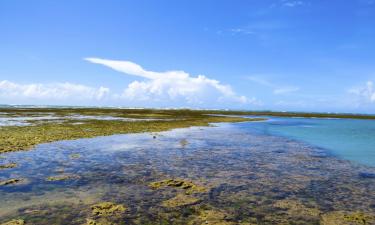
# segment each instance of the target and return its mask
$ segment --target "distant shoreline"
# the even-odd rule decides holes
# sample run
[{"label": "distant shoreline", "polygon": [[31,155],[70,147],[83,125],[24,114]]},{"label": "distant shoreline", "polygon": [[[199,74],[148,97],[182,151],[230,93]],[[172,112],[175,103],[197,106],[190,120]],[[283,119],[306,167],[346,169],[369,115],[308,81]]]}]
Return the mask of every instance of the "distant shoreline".
[{"label": "distant shoreline", "polygon": [[47,105],[0,105],[0,111],[15,110],[28,110],[32,109],[39,110],[46,109],[46,110],[50,109],[54,110],[61,109],[70,109],[103,110],[123,110],[156,111],[160,112],[164,111],[179,112],[177,111],[185,112],[190,111],[202,114],[208,114],[217,115],[219,114],[224,115],[259,116],[266,116],[289,117],[316,118],[330,118],[353,119],[375,119],[375,114],[355,113],[341,113],[319,112],[307,112],[285,111],[276,111],[262,110],[258,111],[246,110],[240,110],[218,109],[205,109],[183,108],[154,108],[132,107],[126,107],[104,106],[69,106]]}]

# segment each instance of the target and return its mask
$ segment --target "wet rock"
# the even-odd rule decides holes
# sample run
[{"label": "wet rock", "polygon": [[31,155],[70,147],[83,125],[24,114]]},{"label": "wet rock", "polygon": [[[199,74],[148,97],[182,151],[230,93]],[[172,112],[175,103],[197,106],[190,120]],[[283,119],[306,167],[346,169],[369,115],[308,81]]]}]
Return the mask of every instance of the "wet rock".
[{"label": "wet rock", "polygon": [[76,154],[72,154],[68,156],[72,159],[77,159],[81,157],[81,155],[77,153]]},{"label": "wet rock", "polygon": [[200,199],[193,197],[189,195],[181,194],[179,194],[173,198],[170,199],[163,202],[162,205],[162,206],[170,208],[178,207],[183,206],[192,205],[197,203],[201,200]]},{"label": "wet rock", "polygon": [[19,183],[20,182],[25,180],[21,178],[14,178],[12,179],[11,179],[0,181],[0,186],[10,185]]},{"label": "wet rock", "polygon": [[116,204],[111,202],[103,202],[92,206],[91,208],[92,210],[92,214],[96,216],[109,216],[117,213],[121,213],[125,211],[126,211],[126,207],[120,204]]},{"label": "wet rock", "polygon": [[18,165],[15,163],[10,163],[6,164],[0,165],[0,170],[3,169],[14,168]]},{"label": "wet rock", "polygon": [[321,220],[321,224],[324,225],[338,225],[336,224],[345,225],[366,225],[375,224],[375,216],[373,215],[366,214],[362,212],[349,212],[351,213],[340,211],[335,211],[322,215]]},{"label": "wet rock", "polygon": [[207,188],[195,184],[189,181],[184,180],[180,179],[167,179],[165,180],[159,181],[150,183],[149,186],[153,189],[159,189],[165,187],[172,187],[180,189],[186,190],[185,193],[188,194],[203,192],[207,192]]},{"label": "wet rock", "polygon": [[25,223],[25,221],[21,219],[15,219],[1,224],[2,225],[24,225]]}]

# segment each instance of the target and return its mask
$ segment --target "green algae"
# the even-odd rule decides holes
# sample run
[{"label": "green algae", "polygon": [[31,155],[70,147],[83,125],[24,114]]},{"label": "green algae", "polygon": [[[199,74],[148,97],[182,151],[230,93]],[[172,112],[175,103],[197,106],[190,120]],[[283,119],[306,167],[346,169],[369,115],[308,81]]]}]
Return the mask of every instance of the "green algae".
[{"label": "green algae", "polygon": [[0,165],[0,170],[3,169],[13,168],[17,167],[17,164],[15,163],[10,163],[6,164]]},{"label": "green algae", "polygon": [[22,219],[16,219],[3,223],[0,224],[1,225],[24,225],[25,223],[26,222]]},{"label": "green algae", "polygon": [[150,183],[149,186],[150,187],[153,189],[159,189],[165,187],[171,187],[180,189],[185,190],[185,193],[188,194],[204,192],[207,192],[207,188],[203,186],[197,185],[192,182],[180,179],[165,179],[167,180],[163,180]]},{"label": "green algae", "polygon": [[116,204],[112,202],[103,202],[94,205],[91,207],[92,213],[95,216],[109,216],[118,213],[123,213],[125,210],[126,212],[126,207],[120,204]]}]

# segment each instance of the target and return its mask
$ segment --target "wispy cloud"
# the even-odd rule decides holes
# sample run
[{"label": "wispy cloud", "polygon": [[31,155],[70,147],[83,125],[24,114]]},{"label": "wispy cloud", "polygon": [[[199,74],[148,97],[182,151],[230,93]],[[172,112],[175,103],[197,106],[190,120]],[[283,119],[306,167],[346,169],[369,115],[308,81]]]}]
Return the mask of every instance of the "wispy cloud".
[{"label": "wispy cloud", "polygon": [[372,81],[368,81],[365,85],[357,87],[352,87],[354,88],[349,89],[349,93],[356,95],[358,98],[358,104],[369,103],[375,103],[375,91],[374,84]]},{"label": "wispy cloud", "polygon": [[292,87],[285,87],[277,88],[273,90],[273,93],[277,95],[281,94],[285,94],[295,92],[300,90],[300,88],[298,87],[294,87],[290,86]]},{"label": "wispy cloud", "polygon": [[84,58],[89,62],[102,65],[123,73],[130,75],[136,76],[147,79],[145,80],[137,80],[130,83],[118,97],[124,99],[132,101],[138,101],[169,102],[169,104],[173,104],[177,102],[196,105],[207,106],[212,104],[217,105],[222,103],[253,104],[259,104],[259,101],[254,98],[250,98],[236,94],[230,86],[220,83],[218,80],[210,79],[203,75],[199,75],[194,77],[183,71],[176,71],[156,72],[147,70],[135,63],[128,61],[111,60],[98,58]]},{"label": "wispy cloud", "polygon": [[24,84],[17,83],[6,80],[2,80],[4,81],[0,81],[0,97],[7,99],[19,99],[54,100],[63,100],[67,99],[86,100],[101,100],[107,96],[110,92],[109,88],[103,87],[96,88],[83,85],[79,84],[67,83],[69,82],[62,83],[58,83],[42,84],[38,83]]},{"label": "wispy cloud", "polygon": [[300,89],[299,87],[293,86],[288,86],[276,84],[268,80],[258,76],[246,76],[245,78],[250,81],[273,89],[273,94],[278,95],[288,94],[294,92],[299,91]]},{"label": "wispy cloud", "polygon": [[295,7],[304,5],[304,2],[300,0],[281,0],[281,4],[284,6],[289,7]]}]

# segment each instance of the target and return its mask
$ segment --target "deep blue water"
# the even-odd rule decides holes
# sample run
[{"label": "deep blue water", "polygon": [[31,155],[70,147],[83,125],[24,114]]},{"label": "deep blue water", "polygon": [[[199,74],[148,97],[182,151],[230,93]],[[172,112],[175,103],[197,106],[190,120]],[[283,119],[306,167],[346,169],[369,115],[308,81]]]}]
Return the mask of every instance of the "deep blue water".
[{"label": "deep blue water", "polygon": [[370,166],[375,166],[375,120],[341,119],[329,119],[307,118],[290,118],[270,117],[268,121],[254,124],[251,125],[253,126],[243,125],[245,129],[254,129],[264,134],[280,135],[297,140],[303,141],[316,146],[327,149],[333,154],[340,158],[350,160],[354,162]]}]

